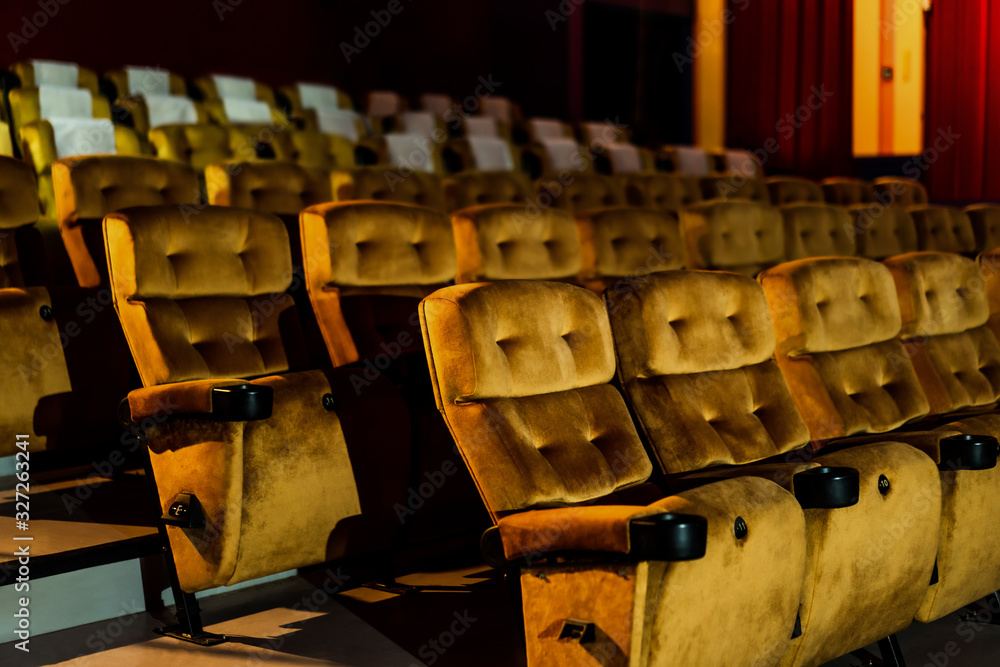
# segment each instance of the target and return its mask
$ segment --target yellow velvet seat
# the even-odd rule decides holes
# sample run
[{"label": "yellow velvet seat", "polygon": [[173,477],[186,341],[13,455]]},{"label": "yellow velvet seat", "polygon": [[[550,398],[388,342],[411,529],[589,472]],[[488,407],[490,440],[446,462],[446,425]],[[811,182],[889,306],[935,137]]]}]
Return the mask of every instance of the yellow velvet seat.
[{"label": "yellow velvet seat", "polygon": [[[769,478],[793,492],[821,467],[847,467],[859,471],[858,497],[850,506],[816,507],[805,502],[808,556],[799,613],[802,635],[794,637],[781,665],[818,665],[895,633],[909,625],[923,599],[934,564],[940,520],[940,494],[923,497],[924,489],[937,486],[937,470],[928,457],[905,443],[883,442],[820,456],[798,450],[809,444],[809,432],[773,359],[774,336],[763,291],[752,278],[723,273],[670,271],[652,275],[631,289],[605,292],[618,361],[618,376],[625,395],[664,474],[672,475],[696,474],[707,478],[757,476]],[[884,536],[884,558],[872,558],[868,550],[875,536]],[[888,499],[879,492],[879,476],[885,474],[898,493]],[[912,520],[907,532],[890,532],[891,527]],[[916,520],[911,515],[919,505],[921,514]]]},{"label": "yellow velvet seat", "polygon": [[978,258],[988,302],[989,315],[987,324],[1000,341],[1000,247],[996,247],[981,254]]},{"label": "yellow velvet seat", "polygon": [[295,84],[280,87],[278,92],[287,100],[292,117],[301,119],[306,129],[314,131],[320,131],[319,114],[335,112],[339,110],[349,111],[353,110],[353,102],[350,96],[342,90],[326,84],[319,84],[300,82]]},{"label": "yellow velvet seat", "polygon": [[214,101],[232,97],[260,101],[271,107],[275,107],[274,89],[264,83],[247,78],[213,74],[195,78],[192,82],[195,88],[205,101]]},{"label": "yellow velvet seat", "polygon": [[485,517],[476,500],[475,488],[433,403],[417,312],[418,301],[438,288],[453,281],[456,267],[454,238],[450,218],[441,211],[402,203],[366,201],[322,204],[303,209],[300,218],[305,285],[328,353],[334,365],[352,368],[352,381],[362,394],[373,372],[388,378],[396,385],[407,404],[413,429],[412,479],[426,480],[448,478],[431,497],[400,509],[399,517],[409,537],[417,541],[463,534],[477,537],[485,525]]},{"label": "yellow velvet seat", "polygon": [[201,174],[209,164],[229,159],[234,157],[227,128],[206,124],[184,125],[179,124],[160,126],[150,130],[148,138],[157,157],[187,164]]},{"label": "yellow velvet seat", "polygon": [[[1000,467],[972,470],[943,458],[941,439],[955,434],[994,435],[1000,431],[996,417],[978,417],[950,423],[933,431],[910,431],[899,428],[927,417],[932,406],[919,378],[920,373],[900,339],[904,324],[891,270],[881,263],[859,258],[822,258],[793,261],[770,269],[759,276],[768,300],[776,337],[776,359],[816,445],[823,447],[847,436],[878,434],[915,445],[940,467],[940,483],[924,490],[928,497],[941,493],[942,509],[937,560],[938,579],[932,580],[915,618],[929,623],[1000,588],[1000,563],[976,556],[1000,550],[1000,533],[988,518],[1000,511],[1000,499],[992,492],[1000,483]],[[954,285],[955,276],[941,276],[944,284]],[[963,363],[959,356],[948,363]]]},{"label": "yellow velvet seat", "polygon": [[918,247],[917,234],[913,218],[907,211],[901,208],[885,206],[877,202],[851,205],[847,209],[852,219],[851,228],[854,237],[858,256],[879,260],[894,255],[916,251]]},{"label": "yellow velvet seat", "polygon": [[[597,664],[773,665],[786,650],[794,624],[805,552],[802,512],[788,492],[763,479],[723,480],[665,498],[646,483],[652,469],[620,394],[610,385],[615,367],[610,328],[600,300],[590,292],[570,285],[541,282],[510,281],[453,286],[434,292],[420,303],[420,320],[437,403],[478,486],[481,497],[498,528],[488,533],[499,539],[496,556],[521,582],[529,666]],[[622,558],[639,547],[627,537],[632,521],[664,512],[678,512],[705,517],[709,525],[704,558],[671,562],[639,555]],[[560,630],[568,624],[592,629],[592,637],[560,640]]]},{"label": "yellow velvet seat", "polygon": [[784,255],[784,233],[782,217],[778,209],[760,203],[747,200],[715,200],[690,206],[680,213],[682,231],[687,249],[688,264],[689,268],[732,271],[746,275],[754,275],[763,269],[783,261]]},{"label": "yellow velvet seat", "polygon": [[141,156],[82,156],[60,159],[51,167],[56,196],[56,210],[60,231],[80,287],[106,286],[108,280],[101,221],[105,215],[125,207],[170,204],[179,205],[187,216],[196,215],[201,199],[197,176],[191,168],[184,164]]},{"label": "yellow velvet seat", "polygon": [[876,200],[880,201],[888,205],[899,206],[904,208],[912,206],[925,205],[929,203],[928,195],[925,187],[918,182],[907,178],[893,177],[880,177],[873,180],[872,186]]},{"label": "yellow velvet seat", "polygon": [[[194,494],[204,514],[204,526],[167,527],[182,591],[192,592],[230,584],[336,558],[370,552],[389,545],[399,531],[393,505],[405,501],[409,425],[397,395],[376,377],[362,399],[341,372],[301,370],[301,347],[291,298],[286,293],[293,275],[286,228],[276,217],[244,209],[208,207],[187,218],[177,206],[129,208],[105,217],[105,235],[114,303],[144,386],[129,394],[126,414],[144,427],[161,504],[166,512],[179,492]],[[221,415],[218,393],[256,392],[271,399],[270,410],[241,410]]]},{"label": "yellow velvet seat", "polygon": [[798,203],[780,207],[785,233],[785,258],[789,260],[825,256],[853,256],[856,252],[856,237],[853,232],[851,215],[841,207],[817,203]]},{"label": "yellow velvet seat", "polygon": [[821,203],[825,201],[822,188],[818,182],[805,178],[793,176],[772,176],[764,179],[772,203],[777,206],[793,203]]},{"label": "yellow velvet seat", "polygon": [[268,160],[251,162],[231,160],[210,165],[205,170],[208,201],[211,206],[230,206],[257,210],[280,215],[293,215],[297,217],[300,211],[313,205],[333,200],[330,173],[323,169],[308,169],[292,163]]},{"label": "yellow velvet seat", "polygon": [[[20,87],[27,88],[37,87],[39,85],[59,85],[75,87],[86,89],[96,96],[99,92],[99,80],[96,72],[91,69],[73,63],[53,61],[39,61],[30,60],[13,63],[10,67],[10,71],[16,75],[20,82]],[[51,73],[47,72],[42,73],[40,69],[46,69],[48,63],[64,71]],[[53,74],[59,78],[58,80],[42,78]],[[69,73],[67,66],[76,70],[73,74]],[[41,68],[35,63],[42,62]],[[36,72],[43,75],[37,77]]]},{"label": "yellow velvet seat", "polygon": [[441,153],[442,146],[448,136],[443,132],[434,138],[415,133],[392,133],[374,136],[359,141],[355,150],[356,160],[359,164],[385,166],[396,168],[403,176],[415,172],[442,174],[444,170]]},{"label": "yellow velvet seat", "polygon": [[[175,117],[185,115],[183,110],[177,108],[179,98],[187,98],[187,85],[183,77],[175,73],[156,67],[135,68],[127,67],[105,72],[103,76],[113,89],[113,103],[116,108],[127,110],[132,120],[133,127],[140,138],[144,141],[148,136],[149,131],[154,125],[171,124],[182,122]],[[201,105],[193,101],[185,103],[194,114],[192,122],[207,123],[207,114]],[[160,111],[155,107],[151,109],[152,104],[164,105],[172,102],[168,110]],[[147,97],[153,97],[153,102],[147,101]],[[169,96],[173,100],[163,100]]]},{"label": "yellow velvet seat", "polygon": [[849,206],[857,204],[871,203],[875,201],[875,194],[871,183],[860,179],[845,177],[831,177],[824,179],[820,182],[824,197],[828,203],[843,206]]},{"label": "yellow velvet seat", "polygon": [[338,201],[373,200],[414,204],[444,211],[447,207],[440,177],[434,174],[415,171],[411,173],[401,172],[398,168],[373,166],[350,169],[337,169],[332,172],[333,200]]},{"label": "yellow velvet seat", "polygon": [[485,204],[504,203],[522,203],[527,204],[535,198],[536,193],[530,181],[522,173],[503,171],[465,171],[446,177],[442,184],[449,211]]},{"label": "yellow velvet seat", "polygon": [[918,250],[960,253],[975,255],[977,248],[976,237],[969,217],[962,209],[952,207],[921,204],[905,208],[913,220],[916,233]]},{"label": "yellow velvet seat", "polygon": [[765,204],[771,204],[769,193],[763,181],[752,177],[747,177],[741,174],[717,174],[699,178],[699,183],[702,199],[706,201],[716,199],[726,200],[740,199],[758,202]]},{"label": "yellow velvet seat", "polygon": [[518,279],[575,281],[583,267],[582,250],[573,216],[564,210],[552,208],[540,209],[518,204],[495,204],[472,207],[454,212],[452,218],[457,254],[456,283]]},{"label": "yellow velvet seat", "polygon": [[449,173],[468,171],[500,171],[517,172],[521,170],[520,155],[507,140],[496,137],[467,137],[446,141],[441,148],[442,167]]},{"label": "yellow velvet seat", "polygon": [[626,198],[625,192],[619,179],[608,175],[583,173],[568,173],[555,178],[543,179],[539,185],[538,207],[543,208],[553,206],[572,212],[611,206],[622,206],[630,203]]},{"label": "yellow velvet seat", "polygon": [[654,208],[679,213],[683,208],[700,202],[702,198],[699,184],[696,178],[679,174],[655,173],[653,174],[633,174],[625,175],[620,178],[625,191],[626,201],[629,205]]},{"label": "yellow velvet seat", "polygon": [[662,147],[658,152],[656,159],[658,170],[698,177],[708,176],[714,171],[712,158],[708,152],[703,148],[691,146],[675,146],[670,145]]},{"label": "yellow velvet seat", "polygon": [[525,171],[534,178],[566,180],[580,173],[594,173],[594,166],[589,149],[579,144],[571,137],[549,137],[532,142],[522,149],[521,162]]},{"label": "yellow velvet seat", "polygon": [[987,252],[1000,245],[1000,206],[993,204],[976,204],[965,208],[964,212],[968,217],[972,226],[978,252]]}]

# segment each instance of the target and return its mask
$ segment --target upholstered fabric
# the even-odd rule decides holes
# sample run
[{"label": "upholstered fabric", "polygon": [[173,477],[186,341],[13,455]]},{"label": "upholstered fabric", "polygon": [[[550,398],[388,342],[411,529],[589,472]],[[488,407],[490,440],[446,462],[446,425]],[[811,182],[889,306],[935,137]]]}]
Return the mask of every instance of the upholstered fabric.
[{"label": "upholstered fabric", "polygon": [[723,200],[744,199],[769,204],[770,202],[768,191],[763,181],[753,178],[748,178],[740,174],[724,174],[720,175],[704,176],[699,179],[702,199],[706,200],[719,199]]},{"label": "upholstered fabric", "polygon": [[558,209],[531,209],[523,205],[511,204],[494,204],[456,211],[452,216],[458,260],[456,282],[464,283],[485,280],[530,279],[545,280],[569,279],[578,275],[582,267],[582,252],[574,221],[568,212]]},{"label": "upholstered fabric", "polygon": [[687,146],[666,146],[661,151],[659,160],[665,163],[667,171],[698,177],[707,176],[711,171],[710,159],[708,153],[702,148]]},{"label": "upholstered fabric", "polygon": [[273,216],[242,209],[210,207],[189,214],[176,205],[127,209],[105,217],[105,237],[115,304],[144,385],[223,377],[250,377],[288,370],[289,362],[282,336],[288,317],[284,312],[293,306],[285,292],[292,276],[288,237],[282,222]]},{"label": "upholstered fabric", "polygon": [[496,137],[473,137],[451,140],[442,147],[442,159],[447,170],[453,172],[462,172],[468,170],[491,171],[513,171],[518,167],[511,144],[504,139]]},{"label": "upholstered fabric", "polygon": [[232,98],[262,101],[271,107],[275,106],[274,91],[265,84],[243,77],[223,75],[211,75],[193,79],[194,86],[201,92],[205,100],[220,100],[227,97]]},{"label": "upholstered fabric", "polygon": [[904,207],[928,204],[928,197],[927,192],[923,185],[917,182],[906,178],[892,177],[881,177],[875,179],[872,186],[877,199],[889,205]]},{"label": "upholstered fabric", "polygon": [[957,208],[941,206],[918,205],[907,208],[908,213],[912,216],[917,236],[917,248],[921,250],[975,254],[977,248],[976,239],[969,216]]},{"label": "upholstered fabric", "polygon": [[989,308],[988,326],[1000,341],[1000,246],[983,253],[978,258],[984,282]]},{"label": "upholstered fabric", "polygon": [[747,201],[724,201],[718,200],[694,205],[681,212],[680,219],[687,249],[689,268],[723,270],[752,275],[769,266],[781,262],[784,255],[783,228],[781,216],[778,210],[763,204]]},{"label": "upholstered fabric", "polygon": [[1000,245],[1000,206],[993,204],[978,204],[964,208],[964,211],[971,223],[978,251],[988,251]]},{"label": "upholstered fabric", "polygon": [[677,216],[665,211],[627,207],[609,207],[578,212],[575,216],[583,254],[584,278],[595,277],[613,278],[618,277],[631,277],[641,279],[653,272],[684,268],[686,259]]},{"label": "upholstered fabric", "polygon": [[36,221],[39,214],[34,174],[30,166],[23,162],[10,157],[0,156],[0,230],[10,230]]},{"label": "upholstered fabric", "polygon": [[540,142],[544,140],[566,137],[570,137],[572,134],[569,126],[557,119],[545,118],[532,118],[527,121],[528,130],[531,140]]},{"label": "upholstered fabric", "polygon": [[185,165],[169,161],[137,156],[99,156],[93,157],[64,158],[53,165],[52,174],[60,230],[80,286],[93,287],[107,283],[107,268],[101,231],[101,218],[110,212],[133,206],[152,206],[170,204],[192,206],[199,203],[200,196],[197,178],[193,170]]},{"label": "upholstered fabric", "polygon": [[774,205],[781,205],[800,202],[819,203],[825,202],[822,189],[819,183],[805,178],[790,176],[773,176],[765,179],[765,184],[769,193],[771,201]]},{"label": "upholstered fabric", "polygon": [[289,140],[287,148],[290,152],[286,158],[303,167],[316,169],[349,168],[355,166],[354,146],[353,141],[342,136],[307,130],[287,130]]},{"label": "upholstered fabric", "polygon": [[880,259],[917,250],[917,234],[912,216],[902,208],[884,206],[878,203],[850,205],[847,209],[851,217],[851,232],[854,236],[858,255],[872,259]]},{"label": "upholstered fabric", "polygon": [[[39,85],[55,85],[79,87],[87,89],[95,95],[99,93],[99,84],[96,72],[88,68],[80,66],[74,63],[40,60],[30,60],[14,63],[10,68],[18,77],[23,88],[37,87]],[[36,73],[39,69],[45,70],[40,77],[36,77]]]},{"label": "upholstered fabric", "polygon": [[543,174],[553,176],[568,172],[587,172],[592,164],[584,155],[583,149],[574,139],[566,137],[540,139],[535,145],[537,154],[540,159]]},{"label": "upholstered fabric", "polygon": [[678,174],[655,173],[657,174],[630,174],[621,177],[626,197],[626,201],[629,205],[656,208],[676,212],[685,207],[701,201],[701,193],[697,179]]},{"label": "upholstered fabric", "polygon": [[858,179],[841,177],[824,178],[820,183],[825,199],[829,203],[842,206],[848,206],[857,204],[875,202],[874,193],[871,183]]},{"label": "upholstered fabric", "polygon": [[818,203],[799,203],[780,207],[784,223],[785,241],[785,259],[790,260],[822,256],[851,256],[855,254],[855,236],[852,232],[852,221],[846,210],[840,207]]},{"label": "upholstered fabric", "polygon": [[334,201],[371,200],[416,204],[444,211],[446,207],[440,179],[436,175],[415,171],[404,176],[398,169],[388,167],[361,167],[350,170],[338,169],[332,175]]},{"label": "upholstered fabric", "polygon": [[860,258],[821,258],[789,262],[763,272],[759,278],[767,297],[775,331],[777,361],[815,441],[863,432],[885,432],[928,413],[929,405],[902,344],[896,339],[902,326],[891,273],[884,265]]},{"label": "upholstered fabric", "polygon": [[508,203],[528,203],[535,195],[532,185],[523,174],[515,172],[490,172],[467,171],[448,177],[442,184],[448,204],[448,209],[452,211],[485,204]]},{"label": "upholstered fabric", "polygon": [[211,165],[206,169],[205,176],[208,198],[211,205],[247,208],[282,215],[296,215],[306,207],[332,200],[332,190],[329,172],[322,169],[307,169],[294,164],[272,161],[247,162],[241,161],[227,161]]},{"label": "upholstered fabric", "polygon": [[615,366],[608,322],[599,299],[588,291],[565,284],[521,281],[445,287],[425,299],[420,305],[420,317],[437,400],[492,515],[545,504],[584,502],[646,480],[652,467],[634,430],[620,395],[609,385]]},{"label": "upholstered fabric", "polygon": [[949,412],[973,406],[991,405],[1000,397],[1000,346],[992,332],[985,326],[989,315],[989,305],[983,280],[978,265],[973,261],[951,253],[920,252],[889,258],[885,262],[895,281],[903,325],[900,333],[934,413]]},{"label": "upholstered fabric", "polygon": [[210,164],[232,158],[233,154],[229,144],[229,134],[227,129],[216,125],[202,124],[198,125],[169,125],[150,129],[149,140],[158,157],[185,163],[201,173]]},{"label": "upholstered fabric", "polygon": [[592,174],[572,174],[571,177],[543,183],[543,189],[539,196],[539,205],[546,205],[548,197],[553,197],[548,201],[557,207],[573,211],[579,211],[603,207],[623,205],[627,204],[624,192],[619,181],[611,176]]}]

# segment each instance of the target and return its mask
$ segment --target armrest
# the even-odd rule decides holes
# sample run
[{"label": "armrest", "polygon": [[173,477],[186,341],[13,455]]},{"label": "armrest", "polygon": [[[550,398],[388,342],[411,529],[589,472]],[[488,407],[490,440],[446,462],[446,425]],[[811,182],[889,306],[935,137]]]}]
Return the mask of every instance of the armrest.
[{"label": "armrest", "polygon": [[[532,510],[501,518],[496,528],[484,535],[483,549],[486,555],[502,553],[507,560],[532,559],[549,553],[582,552],[600,552],[623,555],[635,560],[657,560],[672,561],[693,560],[704,556],[707,540],[707,520],[700,516],[670,512],[655,506],[586,506],[578,507]],[[502,551],[494,542],[499,539],[502,544]]]},{"label": "armrest", "polygon": [[874,442],[900,442],[915,447],[929,456],[943,471],[990,469],[996,467],[998,459],[998,439],[988,433],[997,432],[994,424],[984,422],[978,418],[971,418],[965,421],[948,424],[932,431],[895,432],[869,435],[847,438],[836,441],[837,446],[849,446]]},{"label": "armrest", "polygon": [[142,388],[129,393],[127,401],[131,421],[136,423],[152,417],[160,421],[172,417],[196,417],[218,421],[248,421],[265,419],[271,416],[273,400],[273,388],[266,386],[259,386],[244,380],[212,379],[181,382]]}]

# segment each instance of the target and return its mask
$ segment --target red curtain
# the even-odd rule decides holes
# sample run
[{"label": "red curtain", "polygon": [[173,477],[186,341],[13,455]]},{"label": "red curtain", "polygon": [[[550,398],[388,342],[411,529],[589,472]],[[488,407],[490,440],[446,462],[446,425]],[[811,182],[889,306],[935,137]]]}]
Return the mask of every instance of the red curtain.
[{"label": "red curtain", "polygon": [[935,0],[927,24],[927,72],[924,152],[917,166],[926,171],[925,182],[934,201],[1000,199],[1000,119],[1000,39],[1000,4],[992,0]]},{"label": "red curtain", "polygon": [[852,173],[853,25],[853,0],[730,0],[728,10],[726,137],[728,146],[752,149],[763,162],[767,173],[791,172],[815,178]]}]

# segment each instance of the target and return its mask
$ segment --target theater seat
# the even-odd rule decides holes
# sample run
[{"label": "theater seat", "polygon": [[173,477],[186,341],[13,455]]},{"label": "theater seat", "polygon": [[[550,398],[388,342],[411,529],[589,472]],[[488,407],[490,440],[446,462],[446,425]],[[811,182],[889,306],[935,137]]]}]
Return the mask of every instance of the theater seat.
[{"label": "theater seat", "polygon": [[332,173],[333,201],[372,200],[415,204],[444,211],[447,207],[440,177],[434,174],[415,171],[409,173],[393,167],[375,166],[350,169],[337,169]]},{"label": "theater seat", "polygon": [[15,63],[10,66],[10,70],[19,78],[21,88],[33,88],[42,85],[51,85],[87,89],[95,96],[99,94],[99,81],[97,75],[93,70],[71,62],[44,60],[29,60]]},{"label": "theater seat", "polygon": [[541,207],[554,206],[571,212],[611,206],[622,206],[628,203],[620,181],[608,175],[579,173],[580,174],[565,174],[558,178],[546,179],[541,181],[538,202]]},{"label": "theater seat", "polygon": [[554,208],[536,209],[517,204],[495,204],[474,207],[454,212],[452,216],[457,253],[457,268],[456,283],[518,279],[575,281],[582,268],[582,252],[573,217],[566,211]]},{"label": "theater seat", "polygon": [[[940,493],[925,495],[925,489],[935,489],[939,478],[934,462],[913,447],[897,442],[880,442],[820,456],[799,450],[809,444],[809,432],[773,359],[774,336],[763,291],[753,279],[724,273],[670,271],[651,275],[628,290],[610,290],[604,294],[615,343],[622,390],[664,474],[711,477],[761,476],[773,480],[799,496],[806,513],[807,563],[799,614],[801,636],[794,637],[781,665],[818,665],[892,635],[910,624],[925,594],[934,564],[940,520]],[[818,503],[804,491],[808,482],[830,474],[838,467],[854,471],[859,484],[840,502]],[[897,493],[889,498],[878,491],[881,474],[889,478]],[[880,559],[870,557],[872,540],[883,540]],[[907,521],[906,532],[892,528]]]},{"label": "theater seat", "polygon": [[995,337],[1000,341],[1000,246],[983,253],[977,259],[983,278],[988,304],[989,316],[987,324],[993,332]]},{"label": "theater seat", "polygon": [[488,171],[517,171],[521,170],[519,155],[506,140],[496,137],[467,137],[446,142],[441,149],[441,157],[444,170],[450,174],[469,170]]},{"label": "theater seat", "polygon": [[51,167],[56,196],[56,208],[60,231],[79,283],[81,287],[107,286],[108,280],[101,221],[108,213],[128,207],[174,204],[187,216],[196,215],[200,204],[200,192],[196,175],[191,168],[179,163],[138,156],[83,156],[59,160]]},{"label": "theater seat", "polygon": [[278,90],[288,102],[291,117],[302,119],[305,129],[330,133],[342,124],[344,119],[353,117],[353,103],[349,95],[336,87],[326,84],[300,82],[282,87]]},{"label": "theater seat", "polygon": [[726,201],[736,199],[740,199],[770,204],[770,197],[764,182],[756,178],[749,178],[740,174],[717,174],[699,178],[702,199],[706,201],[716,199]]},{"label": "theater seat", "polygon": [[393,167],[407,173],[417,171],[427,173],[440,174],[444,171],[441,155],[441,143],[421,134],[411,133],[390,133],[361,140],[355,149],[356,163],[360,165],[376,165]]},{"label": "theater seat", "polygon": [[976,239],[969,216],[959,208],[942,206],[919,205],[906,208],[914,222],[917,240],[917,250],[962,253],[974,255],[977,248]]},{"label": "theater seat", "polygon": [[1000,245],[1000,206],[992,204],[976,204],[965,208],[964,213],[969,217],[976,243],[976,247],[979,252],[986,252]]},{"label": "theater seat", "polygon": [[578,173],[593,173],[593,162],[590,151],[577,143],[575,139],[568,137],[552,137],[538,140],[525,147],[522,152],[521,161],[524,170],[533,178],[566,180]]},{"label": "theater seat", "polygon": [[303,130],[288,130],[290,141],[288,159],[303,167],[320,169],[349,168],[355,166],[355,143],[347,137],[315,131]]},{"label": "theater seat", "polygon": [[790,176],[774,176],[764,179],[772,203],[777,206],[793,203],[821,203],[825,201],[822,189],[819,183],[805,178]]},{"label": "theater seat", "polygon": [[150,128],[162,125],[207,122],[207,115],[203,107],[187,97],[187,84],[182,76],[158,67],[126,67],[104,73],[104,79],[110,86],[110,96],[116,108],[128,111],[133,127],[142,139],[147,138]]},{"label": "theater seat", "polygon": [[201,124],[191,125],[169,125],[153,128],[149,133],[149,139],[156,157],[189,165],[201,174],[209,164],[222,161],[233,157],[233,152],[230,146],[229,133],[227,129],[216,125]]},{"label": "theater seat", "polygon": [[879,177],[874,180],[872,185],[876,199],[887,205],[906,207],[921,205],[925,205],[929,202],[927,192],[923,185],[911,179],[895,177]]},{"label": "theater seat", "polygon": [[398,389],[408,406],[413,435],[411,489],[443,477],[433,495],[399,509],[398,515],[408,538],[420,542],[463,533],[476,538],[488,523],[477,502],[475,488],[434,405],[417,313],[417,305],[424,296],[453,281],[455,273],[455,245],[451,222],[446,213],[407,204],[369,201],[325,204],[309,207],[301,212],[302,262],[306,269],[306,286],[330,357],[337,366],[352,366],[352,384],[363,394],[372,374],[388,377]]},{"label": "theater seat", "polygon": [[262,161],[248,162],[231,160],[210,165],[206,169],[206,183],[209,204],[216,206],[229,206],[257,210],[279,215],[295,216],[296,227],[298,214],[306,207],[332,200],[332,189],[329,171],[321,169],[308,169],[292,163],[273,161]]},{"label": "theater seat", "polygon": [[271,108],[275,107],[275,98],[273,89],[264,83],[245,77],[215,74],[195,78],[192,82],[195,88],[205,101],[220,101],[226,99],[257,101],[262,102]]},{"label": "theater seat", "polygon": [[719,173],[738,175],[748,178],[757,179],[763,179],[763,167],[756,157],[750,152],[742,149],[716,149],[709,152],[713,170]]},{"label": "theater seat", "polygon": [[713,171],[710,157],[707,151],[702,148],[690,146],[664,146],[657,155],[657,169],[664,171],[698,177],[708,176]]},{"label": "theater seat", "polygon": [[852,226],[858,255],[872,259],[882,259],[894,255],[916,251],[918,247],[916,230],[913,218],[909,213],[898,207],[890,207],[877,203],[851,205],[847,209],[852,219]]},{"label": "theater seat", "polygon": [[624,186],[627,203],[632,206],[648,207],[675,212],[702,200],[699,184],[696,178],[676,174],[657,173],[653,174],[631,174],[620,177]]},{"label": "theater seat", "polygon": [[859,179],[844,177],[832,177],[823,179],[820,183],[824,194],[825,200],[829,203],[842,206],[849,206],[859,204],[875,202],[875,194],[871,183]]},{"label": "theater seat", "polygon": [[[915,619],[929,623],[1000,588],[1000,564],[973,555],[1000,550],[1000,536],[989,519],[1000,510],[1000,498],[992,492],[1000,482],[1000,468],[987,464],[977,466],[950,448],[945,439],[953,435],[996,435],[996,421],[983,418],[955,421],[931,432],[900,429],[909,422],[923,428],[941,422],[922,422],[932,407],[919,379],[920,375],[899,337],[906,334],[892,273],[885,265],[861,258],[820,258],[790,262],[765,271],[759,278],[767,296],[776,335],[776,359],[818,449],[833,444],[848,435],[864,441],[866,433],[914,444],[940,468],[938,488],[924,488],[927,499],[941,492],[942,512],[937,559],[937,578],[932,578]],[[954,287],[955,276],[941,276],[942,281]],[[950,363],[965,363],[956,357]]]},{"label": "theater seat", "polygon": [[825,256],[853,256],[856,251],[851,215],[841,207],[823,204],[800,203],[779,207],[784,223],[784,236],[785,258],[789,260]]},{"label": "theater seat", "polygon": [[600,295],[606,288],[628,290],[633,285],[642,283],[653,273],[685,267],[686,256],[677,215],[667,211],[629,207],[609,207],[579,211],[575,215],[583,259],[583,268],[580,275],[580,282]]},{"label": "theater seat", "polygon": [[[794,624],[804,552],[802,513],[789,493],[763,479],[724,480],[665,498],[646,482],[652,468],[619,393],[610,385],[615,367],[610,331],[599,298],[583,289],[563,284],[513,281],[500,283],[461,285],[439,290],[420,303],[420,320],[437,402],[496,526],[483,537],[494,561],[520,580],[529,667],[602,664],[773,665],[787,648]],[[668,511],[707,519],[706,549],[679,555],[666,533],[655,541],[665,552],[644,555],[634,531],[640,518],[665,523]]]},{"label": "theater seat", "polygon": [[522,173],[503,171],[465,171],[447,177],[442,183],[449,211],[485,204],[504,203],[519,203],[528,206],[536,197],[536,193],[529,180]]},{"label": "theater seat", "polygon": [[405,501],[409,425],[398,395],[377,378],[360,398],[344,374],[333,371],[300,371],[300,344],[292,300],[286,293],[293,273],[285,226],[276,217],[243,209],[207,207],[187,219],[177,206],[130,208],[105,218],[109,270],[115,305],[144,386],[130,393],[123,412],[134,422],[144,424],[155,481],[164,513],[180,492],[195,495],[204,516],[204,525],[167,527],[181,589],[187,593],[235,583],[348,555],[366,554],[391,543],[399,531],[393,505]]},{"label": "theater seat", "polygon": [[781,215],[777,209],[755,202],[744,200],[725,201],[717,200],[691,206],[681,212],[680,218],[687,251],[689,268],[732,271],[746,275],[754,275],[763,269],[783,261],[784,255],[784,233]]}]

